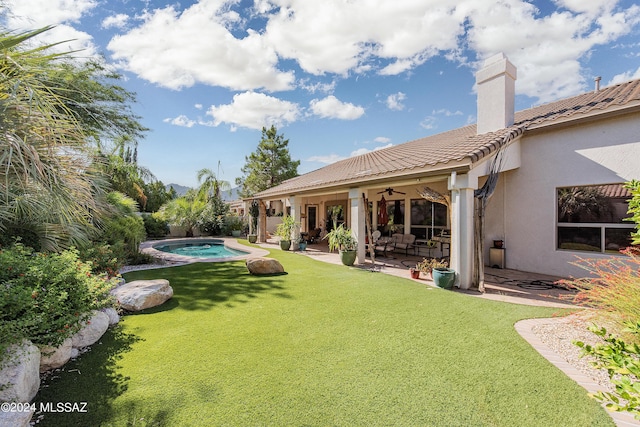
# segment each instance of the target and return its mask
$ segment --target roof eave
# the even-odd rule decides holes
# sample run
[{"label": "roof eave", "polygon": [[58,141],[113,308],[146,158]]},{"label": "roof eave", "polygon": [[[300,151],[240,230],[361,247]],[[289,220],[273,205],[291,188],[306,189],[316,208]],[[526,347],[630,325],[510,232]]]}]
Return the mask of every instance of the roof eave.
[{"label": "roof eave", "polygon": [[331,194],[336,192],[347,191],[352,188],[374,188],[379,186],[383,186],[400,181],[406,181],[416,180],[420,178],[444,177],[449,175],[453,172],[460,173],[468,172],[472,166],[472,161],[469,157],[464,159],[436,165],[432,167],[408,169],[399,173],[380,175],[374,175],[366,177],[356,177],[338,182],[325,184],[314,186],[307,186],[276,191],[266,190],[255,195],[254,198],[267,199],[273,199],[303,195],[305,196],[327,194]]}]

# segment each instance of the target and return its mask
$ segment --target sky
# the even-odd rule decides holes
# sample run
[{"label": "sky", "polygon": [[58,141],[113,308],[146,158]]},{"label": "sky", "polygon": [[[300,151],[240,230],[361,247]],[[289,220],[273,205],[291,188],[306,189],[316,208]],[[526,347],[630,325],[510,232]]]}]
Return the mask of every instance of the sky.
[{"label": "sky", "polygon": [[475,73],[485,59],[502,51],[517,68],[516,111],[594,89],[594,77],[601,76],[603,87],[640,77],[640,7],[635,0],[259,0],[145,0],[0,0],[2,26],[9,31],[22,31],[56,25],[40,37],[44,43],[67,41],[56,48],[74,52],[79,61],[98,57],[124,77],[120,84],[138,96],[133,110],[150,130],[140,144],[138,161],[163,182],[197,187],[197,170],[208,168],[233,185],[246,161],[245,156],[257,149],[263,127],[274,125],[289,143],[291,158],[300,161],[300,175],[345,158],[450,130],[476,122]]}]

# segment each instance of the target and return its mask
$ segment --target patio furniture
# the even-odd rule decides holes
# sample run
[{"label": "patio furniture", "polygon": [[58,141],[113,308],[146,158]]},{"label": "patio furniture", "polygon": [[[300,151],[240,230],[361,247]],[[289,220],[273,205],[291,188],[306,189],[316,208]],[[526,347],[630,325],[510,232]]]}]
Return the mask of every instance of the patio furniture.
[{"label": "patio furniture", "polygon": [[414,248],[415,252],[414,254],[419,256],[420,254],[421,256],[420,249],[425,248],[428,252],[427,257],[432,259],[432,251],[436,248],[437,242],[433,240],[427,239],[416,239]]},{"label": "patio furniture", "polygon": [[387,253],[394,251],[395,247],[395,241],[393,237],[389,238],[379,238],[376,243],[374,247],[374,252],[375,250],[376,255],[382,252],[382,256],[387,257]]},{"label": "patio furniture", "polygon": [[392,235],[392,239],[394,240],[394,250],[405,250],[405,255],[409,255],[408,254],[409,249],[413,249],[416,238],[416,236],[412,234],[401,234],[397,233]]},{"label": "patio furniture", "polygon": [[306,238],[309,244],[311,244],[316,243],[316,242],[320,237],[321,229],[319,228],[315,228],[308,233]]}]

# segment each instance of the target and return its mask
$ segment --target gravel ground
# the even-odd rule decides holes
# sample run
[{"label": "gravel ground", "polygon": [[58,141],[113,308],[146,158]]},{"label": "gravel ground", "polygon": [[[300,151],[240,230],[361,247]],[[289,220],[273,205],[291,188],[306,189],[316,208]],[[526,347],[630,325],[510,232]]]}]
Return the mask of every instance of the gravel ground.
[{"label": "gravel ground", "polygon": [[582,373],[592,378],[595,382],[603,387],[603,391],[613,391],[614,387],[611,384],[607,371],[604,369],[596,369],[591,363],[595,358],[588,356],[581,357],[581,349],[572,342],[576,341],[581,341],[592,345],[602,342],[602,339],[588,330],[588,327],[593,324],[592,315],[587,312],[583,312],[559,319],[553,319],[552,322],[533,327],[532,332],[551,349]]}]

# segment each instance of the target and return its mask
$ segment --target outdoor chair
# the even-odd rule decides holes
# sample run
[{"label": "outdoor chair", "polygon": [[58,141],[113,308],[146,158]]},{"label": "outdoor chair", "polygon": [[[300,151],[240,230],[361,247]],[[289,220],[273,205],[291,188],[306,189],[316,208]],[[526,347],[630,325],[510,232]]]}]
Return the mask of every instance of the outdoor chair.
[{"label": "outdoor chair", "polygon": [[416,236],[412,234],[394,234],[393,237],[395,237],[395,245],[394,250],[404,250],[406,255],[408,255],[408,250],[414,248],[414,244],[416,239]]},{"label": "outdoor chair", "polygon": [[374,247],[375,253],[377,254],[382,251],[383,256],[387,258],[387,253],[394,251],[396,246],[396,241],[398,240],[397,236],[402,236],[399,234],[395,234],[389,238],[380,238]]},{"label": "outdoor chair", "polygon": [[308,233],[307,239],[309,244],[311,244],[316,243],[316,242],[320,237],[321,228],[315,228]]}]

